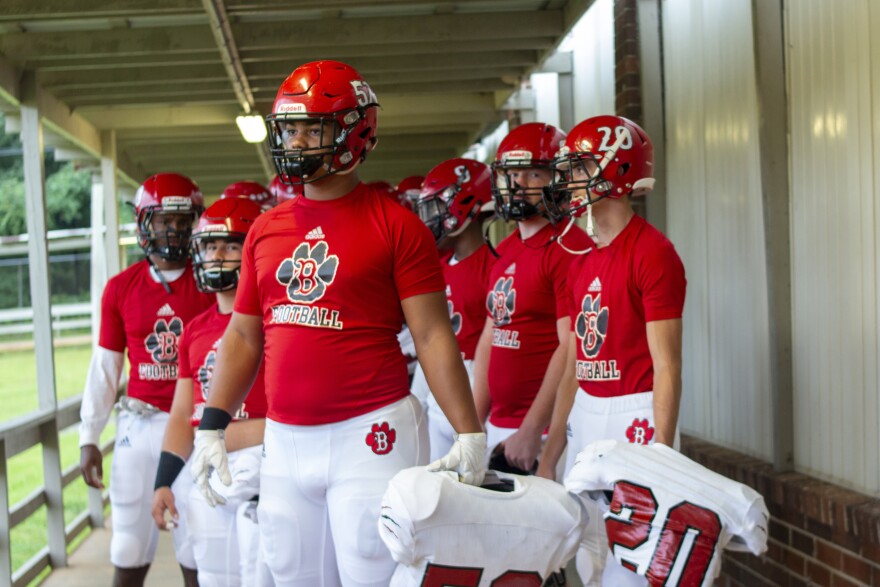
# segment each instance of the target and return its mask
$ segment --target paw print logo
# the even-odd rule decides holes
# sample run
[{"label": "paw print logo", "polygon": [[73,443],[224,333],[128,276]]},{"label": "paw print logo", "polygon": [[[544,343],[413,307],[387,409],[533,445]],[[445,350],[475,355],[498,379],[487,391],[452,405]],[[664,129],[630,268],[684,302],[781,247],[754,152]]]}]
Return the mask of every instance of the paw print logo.
[{"label": "paw print logo", "polygon": [[601,293],[593,300],[592,295],[585,295],[582,304],[582,311],[578,314],[575,327],[576,335],[581,341],[583,352],[587,358],[593,358],[597,356],[607,333],[609,312],[607,307],[601,307]]},{"label": "paw print logo", "polygon": [[212,377],[216,362],[216,351],[212,349],[207,355],[203,364],[199,369],[198,374],[198,379],[202,393],[202,398],[207,401]]},{"label": "paw print logo", "polygon": [[511,317],[515,310],[515,303],[516,291],[513,287],[513,277],[500,277],[493,288],[490,292],[487,299],[487,308],[493,319],[496,327],[505,326],[511,322]]},{"label": "paw print logo", "polygon": [[325,241],[319,241],[312,246],[307,242],[301,243],[295,250],[292,257],[283,260],[276,271],[276,278],[279,283],[287,288],[287,296],[293,302],[311,303],[321,298],[325,293],[328,286],[334,281],[338,267],[339,261],[337,255],[328,255],[329,247]]},{"label": "paw print logo", "polygon": [[453,331],[456,336],[461,332],[462,326],[462,318],[461,313],[455,312],[453,302],[450,300],[448,300],[448,309]]},{"label": "paw print logo", "polygon": [[177,354],[178,340],[183,331],[183,324],[180,318],[176,317],[169,322],[164,319],[157,319],[154,325],[154,331],[147,336],[145,340],[145,348],[149,352],[156,363],[177,363]]},{"label": "paw print logo", "polygon": [[390,427],[386,421],[379,423],[374,423],[366,437],[366,444],[371,447],[373,452],[378,455],[384,455],[390,453],[396,440],[396,430]]},{"label": "paw print logo", "polygon": [[646,419],[641,419],[636,418],[628,428],[626,432],[626,436],[630,443],[645,445],[649,444],[653,438],[655,429],[649,425],[649,421]]}]

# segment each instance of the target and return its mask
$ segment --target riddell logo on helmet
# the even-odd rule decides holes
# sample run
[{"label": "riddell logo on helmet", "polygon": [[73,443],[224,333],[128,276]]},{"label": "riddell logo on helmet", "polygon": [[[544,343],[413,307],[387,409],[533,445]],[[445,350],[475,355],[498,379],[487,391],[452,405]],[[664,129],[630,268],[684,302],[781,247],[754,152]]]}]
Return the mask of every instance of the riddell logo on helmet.
[{"label": "riddell logo on helmet", "polygon": [[276,114],[291,113],[303,113],[307,112],[305,104],[299,103],[287,103],[279,105]]},{"label": "riddell logo on helmet", "polygon": [[223,224],[212,224],[210,225],[206,225],[201,228],[199,232],[204,233],[227,233],[228,231],[227,226]]},{"label": "riddell logo on helmet", "polygon": [[165,210],[179,210],[184,209],[188,210],[192,208],[192,201],[189,197],[181,196],[169,196],[161,198],[162,208]]},{"label": "riddell logo on helmet", "polygon": [[530,151],[523,150],[512,150],[514,151],[509,151],[503,154],[502,159],[504,162],[512,160],[531,162],[533,155]]}]

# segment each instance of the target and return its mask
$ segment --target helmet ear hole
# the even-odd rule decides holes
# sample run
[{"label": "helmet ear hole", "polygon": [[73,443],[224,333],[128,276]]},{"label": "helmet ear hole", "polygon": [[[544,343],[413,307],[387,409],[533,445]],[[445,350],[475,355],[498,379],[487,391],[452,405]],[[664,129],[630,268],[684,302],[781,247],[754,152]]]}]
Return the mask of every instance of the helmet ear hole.
[{"label": "helmet ear hole", "polygon": [[617,174],[618,176],[622,176],[626,174],[630,167],[630,163],[623,163],[618,167]]}]

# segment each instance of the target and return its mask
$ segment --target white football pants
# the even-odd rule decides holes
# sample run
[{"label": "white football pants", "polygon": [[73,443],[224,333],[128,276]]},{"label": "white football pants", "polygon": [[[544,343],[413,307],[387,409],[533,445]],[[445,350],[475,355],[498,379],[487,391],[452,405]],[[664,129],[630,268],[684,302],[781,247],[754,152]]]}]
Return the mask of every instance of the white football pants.
[{"label": "white football pants", "polygon": [[[416,369],[412,385],[412,393],[424,403],[427,402],[427,416],[430,446],[430,463],[448,454],[454,442],[455,431],[440,407],[430,390],[420,364]],[[472,390],[473,387],[473,378],[474,360],[463,360]]]}]

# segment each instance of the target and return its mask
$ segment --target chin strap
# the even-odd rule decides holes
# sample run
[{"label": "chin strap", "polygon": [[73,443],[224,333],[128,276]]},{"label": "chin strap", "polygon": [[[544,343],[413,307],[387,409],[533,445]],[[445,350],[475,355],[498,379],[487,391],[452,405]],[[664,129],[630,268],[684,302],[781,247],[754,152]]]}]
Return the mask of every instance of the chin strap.
[{"label": "chin strap", "polygon": [[497,252],[492,243],[490,238],[489,233],[491,226],[497,221],[499,217],[498,215],[494,215],[486,224],[484,228],[483,239],[492,255],[496,258],[500,258],[500,256]]},{"label": "chin strap", "polygon": [[[568,223],[566,226],[556,239],[557,244],[570,254],[580,255],[589,253],[593,248],[592,246],[580,251],[569,249],[563,242],[563,238],[571,229],[575,223],[575,218],[571,216]],[[588,233],[595,242],[596,237],[589,233],[593,231],[592,222],[592,217],[590,208],[588,205]]]},{"label": "chin strap", "polygon": [[161,270],[159,270],[152,258],[148,254],[147,259],[150,266],[154,273],[166,292],[166,293],[171,294],[172,290],[170,286],[166,280]]}]

